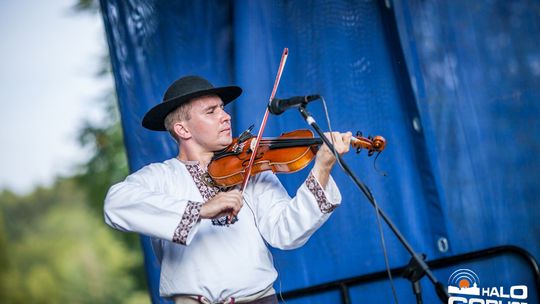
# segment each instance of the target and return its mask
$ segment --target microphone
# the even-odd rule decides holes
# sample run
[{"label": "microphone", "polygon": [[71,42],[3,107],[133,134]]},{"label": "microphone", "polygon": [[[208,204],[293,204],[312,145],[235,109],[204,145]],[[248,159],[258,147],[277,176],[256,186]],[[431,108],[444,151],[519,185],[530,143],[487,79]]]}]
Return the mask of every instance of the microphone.
[{"label": "microphone", "polygon": [[272,99],[268,105],[269,112],[275,115],[280,115],[288,109],[294,107],[299,107],[308,103],[312,101],[320,98],[320,95],[308,95],[306,96],[297,96],[285,99],[280,99],[276,98]]}]

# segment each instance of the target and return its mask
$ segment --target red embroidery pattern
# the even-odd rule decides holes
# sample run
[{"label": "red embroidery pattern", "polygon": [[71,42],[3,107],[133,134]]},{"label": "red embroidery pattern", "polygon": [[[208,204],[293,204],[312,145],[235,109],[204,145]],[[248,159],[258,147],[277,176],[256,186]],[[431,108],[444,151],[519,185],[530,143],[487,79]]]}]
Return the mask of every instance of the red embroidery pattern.
[{"label": "red embroidery pattern", "polygon": [[[212,180],[209,176],[206,171],[201,168],[198,163],[194,163],[188,164],[184,163],[188,171],[192,177],[204,201],[205,202],[211,199],[221,191],[227,191],[226,188],[219,187],[214,185]],[[216,218],[211,220],[212,224],[219,226],[228,226],[227,219],[226,215],[220,218]],[[232,224],[238,220],[237,217],[233,217]]]},{"label": "red embroidery pattern", "polygon": [[186,245],[187,238],[191,230],[194,225],[198,220],[200,216],[200,211],[202,204],[196,202],[188,201],[186,208],[184,212],[181,220],[175,231],[172,241],[179,244]]},{"label": "red embroidery pattern", "polygon": [[212,186],[208,183],[204,181],[205,171],[197,164],[185,164],[186,168],[192,177],[203,198],[204,201],[207,201],[214,197],[216,194],[220,192],[220,187]]},{"label": "red embroidery pattern", "polygon": [[331,203],[326,197],[324,192],[322,188],[314,176],[313,176],[311,172],[305,182],[307,187],[314,196],[315,197],[320,210],[323,213],[329,213],[339,206]]},{"label": "red embroidery pattern", "polygon": [[[179,243],[185,245],[190,231],[198,220],[199,220],[202,203],[200,203],[189,201],[187,205],[181,220],[175,231],[173,238],[173,242]],[[209,186],[203,181],[204,171],[196,164],[185,164],[186,168],[192,177],[205,202],[215,196],[220,191],[219,187]]]}]

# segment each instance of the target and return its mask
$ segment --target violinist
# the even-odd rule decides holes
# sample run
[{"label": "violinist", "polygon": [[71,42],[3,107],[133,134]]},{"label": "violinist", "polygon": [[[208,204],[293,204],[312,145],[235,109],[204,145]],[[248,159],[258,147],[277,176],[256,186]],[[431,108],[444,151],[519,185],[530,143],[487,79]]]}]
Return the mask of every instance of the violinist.
[{"label": "violinist", "polygon": [[[119,230],[139,233],[152,237],[154,249],[161,263],[160,284],[160,296],[173,299],[177,303],[278,303],[273,284],[278,275],[266,244],[279,249],[293,249],[302,246],[327,219],[341,201],[341,195],[330,174],[336,158],[325,145],[318,150],[313,167],[306,177],[293,198],[289,196],[275,175],[268,170],[252,177],[242,193],[237,186],[218,187],[207,174],[207,168],[215,152],[222,150],[232,143],[231,116],[224,110],[224,106],[238,97],[242,91],[238,86],[214,87],[209,81],[197,76],[187,76],[174,81],[164,94],[163,101],[148,111],[141,122],[145,128],[157,131],[168,131],[178,144],[179,154],[174,158],[146,166],[110,188],[105,200],[104,210],[106,223]],[[341,154],[348,152],[352,133],[336,133],[331,134],[337,151]]]}]

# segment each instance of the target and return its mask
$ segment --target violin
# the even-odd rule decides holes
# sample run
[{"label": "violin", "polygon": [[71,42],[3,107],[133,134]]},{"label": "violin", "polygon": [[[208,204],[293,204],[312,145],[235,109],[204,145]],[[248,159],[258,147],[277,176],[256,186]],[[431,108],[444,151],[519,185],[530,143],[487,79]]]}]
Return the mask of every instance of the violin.
[{"label": "violin", "polygon": [[[304,168],[312,161],[323,142],[321,138],[315,138],[310,130],[297,130],[285,133],[276,138],[261,138],[251,172],[251,177],[261,172],[271,170],[275,173],[291,173],[296,172]],[[208,173],[216,185],[223,187],[228,187],[241,184],[244,179],[246,170],[255,147],[256,137],[247,130],[237,138],[226,148],[215,153],[208,167]],[[351,144],[359,153],[361,149],[367,149],[369,157],[376,152],[380,153],[385,147],[386,141],[382,136],[364,137],[358,135],[352,137]]]}]

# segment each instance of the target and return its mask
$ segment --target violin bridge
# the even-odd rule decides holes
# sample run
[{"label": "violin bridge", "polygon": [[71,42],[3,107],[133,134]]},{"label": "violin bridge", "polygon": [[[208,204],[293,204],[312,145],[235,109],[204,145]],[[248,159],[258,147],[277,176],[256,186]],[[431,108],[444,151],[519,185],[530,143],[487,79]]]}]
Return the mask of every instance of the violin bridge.
[{"label": "violin bridge", "polygon": [[237,143],[233,146],[232,151],[235,153],[240,153],[242,150],[242,146]]}]

